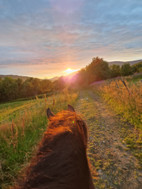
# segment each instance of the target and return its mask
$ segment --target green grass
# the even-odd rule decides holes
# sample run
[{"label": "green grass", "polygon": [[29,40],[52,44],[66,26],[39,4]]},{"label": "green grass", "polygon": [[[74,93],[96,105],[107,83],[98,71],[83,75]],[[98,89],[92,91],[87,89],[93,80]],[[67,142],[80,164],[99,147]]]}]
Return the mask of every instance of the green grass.
[{"label": "green grass", "polygon": [[[46,107],[50,107],[54,113],[58,113],[57,112],[67,108],[67,104],[72,104],[73,106],[77,99],[78,94],[74,92],[67,93],[69,92],[65,91],[61,94],[55,95],[48,98],[33,100],[35,101],[19,102],[15,102],[11,104],[0,105],[3,107],[3,113],[9,116],[13,114],[12,110],[17,108],[17,113],[15,117],[12,117],[12,123],[8,118],[8,122],[0,125],[0,188],[4,189],[11,185],[17,177],[21,169],[23,169],[27,164],[35,151],[37,145],[41,139],[45,130],[46,130],[48,122],[46,116]],[[17,114],[21,111],[21,106],[25,105],[22,110],[25,113],[21,114]],[[6,114],[5,112],[9,111],[10,109],[12,114]]]},{"label": "green grass", "polygon": [[9,103],[1,104],[0,107],[0,122],[2,123],[10,121],[15,118],[18,117],[19,117],[20,114],[23,114],[23,112],[35,105],[39,103],[37,100],[30,100],[28,101],[13,102]]}]

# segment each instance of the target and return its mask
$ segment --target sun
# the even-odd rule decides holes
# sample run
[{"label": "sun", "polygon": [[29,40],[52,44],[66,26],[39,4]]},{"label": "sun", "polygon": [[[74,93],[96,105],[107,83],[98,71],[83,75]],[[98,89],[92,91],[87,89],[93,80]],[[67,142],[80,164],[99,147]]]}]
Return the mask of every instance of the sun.
[{"label": "sun", "polygon": [[67,74],[69,74],[75,71],[70,68],[67,68],[64,72]]}]

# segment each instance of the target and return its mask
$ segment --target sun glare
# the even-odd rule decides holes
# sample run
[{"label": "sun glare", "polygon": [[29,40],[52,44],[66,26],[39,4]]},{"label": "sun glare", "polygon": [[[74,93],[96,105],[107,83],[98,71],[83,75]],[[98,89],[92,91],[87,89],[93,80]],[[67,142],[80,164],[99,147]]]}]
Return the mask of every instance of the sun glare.
[{"label": "sun glare", "polygon": [[76,70],[73,70],[70,68],[66,69],[64,72],[67,74],[69,74],[75,71]]}]

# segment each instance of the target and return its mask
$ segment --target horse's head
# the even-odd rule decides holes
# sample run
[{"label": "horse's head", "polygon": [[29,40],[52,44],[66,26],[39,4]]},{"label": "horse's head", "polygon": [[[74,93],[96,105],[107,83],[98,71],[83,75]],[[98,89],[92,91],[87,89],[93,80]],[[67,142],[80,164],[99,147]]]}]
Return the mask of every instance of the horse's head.
[{"label": "horse's head", "polygon": [[[67,147],[67,149],[71,148],[76,149],[76,146],[78,151],[80,150],[78,149],[84,149],[84,151],[87,157],[86,151],[87,145],[87,140],[88,136],[87,131],[87,127],[85,123],[80,116],[76,113],[74,108],[70,105],[69,104],[67,110],[62,111],[56,114],[56,116],[48,107],[47,112],[47,116],[49,120],[48,129],[49,127],[48,133],[50,130],[53,131],[55,133],[59,131],[63,132],[63,130],[67,131],[68,134],[69,132],[70,134],[76,136],[71,138],[72,142],[72,147],[71,145]],[[94,189],[94,188],[90,171],[89,172],[88,175],[89,184],[87,189]],[[83,157],[81,152],[80,162],[81,162]],[[69,144],[64,140],[64,142],[67,146]],[[84,167],[84,166],[83,162],[81,166],[80,164],[80,167]],[[70,140],[69,137],[68,140]],[[65,136],[64,134],[63,137]],[[85,172],[84,174],[86,174]],[[82,180],[81,182],[83,182]],[[67,153],[67,150],[66,151]],[[89,167],[88,169],[89,170]]]},{"label": "horse's head", "polygon": [[81,136],[83,140],[86,147],[87,147],[87,130],[85,122],[84,122],[80,116],[76,114],[75,109],[70,105],[68,105],[68,109],[60,112],[55,115],[50,109],[49,107],[47,110],[47,116],[49,120],[49,123],[48,128],[50,129],[60,127],[64,127],[71,130],[71,132],[74,131],[77,135]]}]

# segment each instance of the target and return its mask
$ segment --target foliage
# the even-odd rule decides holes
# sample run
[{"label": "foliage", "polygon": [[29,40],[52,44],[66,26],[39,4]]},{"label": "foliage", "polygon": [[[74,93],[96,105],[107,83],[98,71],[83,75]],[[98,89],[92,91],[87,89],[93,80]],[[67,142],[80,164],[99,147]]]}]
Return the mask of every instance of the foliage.
[{"label": "foliage", "polygon": [[18,78],[19,79],[14,79],[7,77],[5,78],[0,80],[0,102],[3,102],[13,100],[20,98],[25,98],[37,95],[39,94],[48,93],[52,91],[53,91],[53,87],[51,81],[47,80],[42,80],[34,78],[29,78],[24,81],[23,80]]},{"label": "foliage", "polygon": [[120,71],[122,76],[127,76],[132,74],[132,72],[133,74],[132,69],[129,63],[126,63],[121,66],[121,70]]},{"label": "foliage", "polygon": [[121,75],[120,70],[120,66],[118,65],[111,65],[110,67],[111,77],[113,78]]},{"label": "foliage", "polygon": [[88,82],[89,78],[87,72],[85,68],[84,68],[80,70],[77,76],[77,81],[76,82],[77,88],[82,87],[84,87],[88,85],[89,81]]},{"label": "foliage", "polygon": [[78,76],[76,81],[75,81],[78,85],[76,86],[81,87],[79,86],[84,87],[92,83],[92,82],[106,79],[110,77],[110,70],[107,62],[100,58],[96,57],[97,58],[93,58],[91,63],[87,66],[86,67],[86,68],[80,70],[77,76]]},{"label": "foliage", "polygon": [[71,83],[71,88],[82,88],[86,87],[96,81],[106,80],[106,79],[110,78],[114,78],[120,76],[128,76],[133,74],[142,68],[140,63],[135,64],[132,66],[128,63],[123,64],[120,68],[120,65],[111,65],[109,66],[108,62],[104,61],[102,58],[96,57],[97,58],[93,58],[91,63],[84,68],[79,71],[76,76],[76,78],[74,81],[74,83]]},{"label": "foliage", "polygon": [[88,72],[89,79],[89,83],[92,83],[93,81],[97,81],[106,79],[110,77],[110,72],[109,67],[107,62],[100,58],[96,57],[97,58],[93,58],[91,64],[89,64],[86,68],[87,74]]},{"label": "foliage", "polygon": [[66,86],[64,77],[60,77],[59,79],[53,82],[54,90],[55,91],[63,90]]},{"label": "foliage", "polygon": [[138,62],[140,63],[137,63],[133,65],[132,64],[132,69],[134,73],[137,72],[142,72],[142,62]]}]

